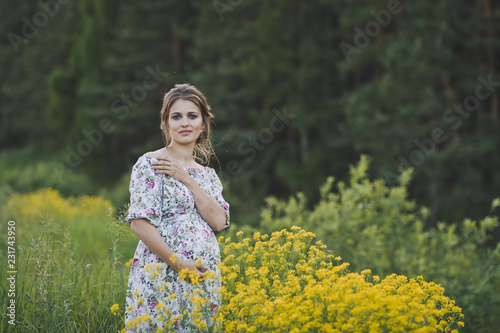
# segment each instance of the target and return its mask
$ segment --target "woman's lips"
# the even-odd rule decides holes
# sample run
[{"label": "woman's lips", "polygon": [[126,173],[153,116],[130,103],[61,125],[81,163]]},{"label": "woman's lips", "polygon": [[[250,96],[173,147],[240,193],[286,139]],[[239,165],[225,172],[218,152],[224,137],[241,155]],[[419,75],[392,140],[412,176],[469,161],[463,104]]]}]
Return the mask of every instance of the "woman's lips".
[{"label": "woman's lips", "polygon": [[179,132],[181,135],[188,135],[192,132],[190,131],[183,131]]}]

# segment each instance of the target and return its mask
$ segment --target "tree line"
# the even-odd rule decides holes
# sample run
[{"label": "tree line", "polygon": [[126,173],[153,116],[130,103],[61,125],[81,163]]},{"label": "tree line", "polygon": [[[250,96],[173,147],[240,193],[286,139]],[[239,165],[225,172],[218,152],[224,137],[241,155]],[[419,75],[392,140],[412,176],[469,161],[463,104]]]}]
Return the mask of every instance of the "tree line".
[{"label": "tree line", "polygon": [[78,2],[52,1],[1,3],[0,30],[3,36],[0,48],[2,79],[0,83],[0,150],[16,149],[35,144],[46,155],[52,156],[51,166],[61,181],[71,172],[85,172],[98,186],[113,186],[143,152],[163,146],[159,123],[162,95],[176,83],[190,82],[206,94],[215,115],[214,143],[218,159],[212,163],[224,180],[227,196],[242,224],[255,224],[257,208],[268,194],[283,197],[302,190],[310,198],[320,199],[317,189],[328,175],[346,180],[349,164],[355,164],[361,154],[372,155],[372,177],[381,177],[396,186],[400,172],[410,167],[415,169],[410,191],[412,196],[431,209],[430,225],[442,220],[457,222],[464,216],[480,218],[488,214],[492,199],[499,195],[500,181],[499,91],[500,87],[499,59],[500,4],[489,0],[460,1],[326,1],[292,2],[283,0],[198,2],[192,1],[144,2],[83,0]]}]

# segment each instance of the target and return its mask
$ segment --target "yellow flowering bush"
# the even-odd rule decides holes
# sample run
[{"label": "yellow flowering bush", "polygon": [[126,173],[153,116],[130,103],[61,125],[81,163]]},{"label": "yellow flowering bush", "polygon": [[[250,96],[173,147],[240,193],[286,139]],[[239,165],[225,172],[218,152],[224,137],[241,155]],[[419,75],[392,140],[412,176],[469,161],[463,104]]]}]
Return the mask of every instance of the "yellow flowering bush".
[{"label": "yellow flowering bush", "polygon": [[218,315],[224,326],[224,332],[420,332],[458,332],[459,327],[463,326],[461,309],[444,294],[444,288],[434,283],[424,281],[422,277],[410,280],[405,276],[393,274],[383,279],[372,275],[370,270],[354,273],[348,271],[349,263],[341,263],[341,258],[334,255],[319,241],[313,242],[316,235],[293,226],[290,231],[285,230],[274,232],[271,236],[254,233],[253,238],[243,238],[241,232],[237,233],[238,241],[232,243],[230,238],[219,238],[225,258],[221,264],[223,305]]},{"label": "yellow flowering bush", "polygon": [[[428,281],[433,281],[445,287],[448,296],[456,301],[465,315],[465,332],[478,333],[495,333],[500,325],[500,259],[500,243],[492,242],[491,236],[500,225],[497,216],[487,216],[477,221],[464,217],[463,221],[439,222],[433,227],[429,208],[419,205],[409,198],[408,189],[411,178],[411,170],[405,170],[401,175],[399,185],[388,186],[383,179],[370,180],[369,175],[369,158],[363,156],[357,165],[350,168],[350,177],[348,181],[336,181],[330,176],[319,190],[321,199],[313,205],[301,192],[285,200],[269,197],[261,213],[262,217],[258,231],[268,233],[298,226],[315,233],[320,240],[349,263],[352,271],[360,271],[368,266],[376,275],[385,276],[395,272],[414,278],[422,276]],[[491,213],[500,206],[500,197],[492,201]]]},{"label": "yellow flowering bush", "polygon": [[[86,255],[89,265],[94,260],[99,260],[105,255],[110,253],[109,238],[123,232],[111,224],[115,210],[110,201],[98,196],[63,197],[58,191],[50,188],[46,188],[27,193],[13,193],[6,198],[4,202],[0,202],[0,217],[5,221],[13,220],[16,224],[16,237],[19,244],[29,244],[32,239],[37,239],[43,233],[43,229],[50,224],[56,224],[66,231],[60,234],[61,238],[71,238],[71,248],[78,248],[81,254]],[[127,247],[132,249],[132,246],[137,244],[135,235],[123,235]],[[6,236],[0,230],[0,239]]]},{"label": "yellow flowering bush", "polygon": [[114,213],[111,202],[100,197],[90,196],[72,197],[66,198],[62,197],[58,191],[50,188],[46,188],[28,193],[14,193],[8,197],[3,207],[4,212],[9,218],[21,223],[35,222],[39,222],[49,218],[57,220],[64,220],[73,219],[76,217],[96,217],[107,218],[108,215]]}]

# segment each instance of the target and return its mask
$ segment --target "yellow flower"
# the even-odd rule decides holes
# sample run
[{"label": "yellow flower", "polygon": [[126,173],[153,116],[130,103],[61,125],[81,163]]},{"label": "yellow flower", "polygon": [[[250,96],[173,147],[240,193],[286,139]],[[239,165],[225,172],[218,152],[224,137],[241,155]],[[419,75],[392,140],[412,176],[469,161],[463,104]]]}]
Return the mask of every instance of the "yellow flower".
[{"label": "yellow flower", "polygon": [[210,270],[206,272],[204,276],[205,278],[205,280],[211,280],[215,279],[216,275],[216,272],[211,270]]},{"label": "yellow flower", "polygon": [[111,306],[110,309],[110,310],[113,315],[116,315],[116,310],[117,312],[119,308],[119,304],[115,304]]},{"label": "yellow flower", "polygon": [[175,263],[177,260],[177,255],[175,252],[170,258],[170,260],[173,262],[171,263]]},{"label": "yellow flower", "polygon": [[161,302],[157,304],[155,308],[155,309],[157,312],[163,309],[164,307],[165,309],[165,304],[162,302]]},{"label": "yellow flower", "polygon": [[130,268],[131,265],[133,261],[133,258],[132,258],[124,265],[128,268]]},{"label": "yellow flower", "polygon": [[208,328],[207,324],[202,320],[198,318],[196,319],[195,320],[195,324],[197,328],[204,330]]},{"label": "yellow flower", "polygon": [[[295,226],[291,231],[283,230],[272,234],[270,238],[266,235],[254,234],[253,239],[249,238],[233,243],[225,239],[223,260],[220,266],[222,277],[222,287],[220,293],[223,301],[215,320],[223,324],[214,325],[225,331],[263,332],[278,331],[283,327],[289,327],[291,331],[309,331],[338,332],[339,328],[349,331],[381,332],[385,326],[392,331],[408,331],[433,332],[438,325],[446,325],[444,329],[449,332],[461,326],[463,322],[455,320],[446,323],[445,318],[462,318],[461,309],[455,306],[453,301],[444,296],[444,290],[438,285],[424,281],[421,277],[413,279],[394,274],[381,280],[379,276],[368,278],[372,273],[368,268],[360,273],[348,273],[349,262],[340,264],[341,258],[334,256],[320,241],[313,245],[314,235]],[[204,304],[200,297],[191,297],[193,305]]]},{"label": "yellow flower", "polygon": [[179,271],[179,278],[185,280],[187,279],[189,273],[189,269],[188,268],[184,268]]},{"label": "yellow flower", "polygon": [[[218,290],[223,304],[214,304],[213,300],[205,298],[205,285],[188,287],[183,297],[189,303],[180,314],[167,310],[164,303],[156,304],[156,310],[161,316],[156,318],[156,323],[173,325],[180,320],[192,330],[208,330],[205,314],[213,312],[212,328],[222,331],[267,332],[278,331],[287,326],[291,332],[311,331],[326,332],[336,332],[340,329],[350,331],[381,332],[385,330],[398,331],[433,332],[440,328],[445,332],[455,332],[463,325],[461,309],[445,295],[442,287],[434,283],[424,281],[422,277],[410,279],[405,276],[393,274],[382,279],[378,276],[372,276],[370,268],[354,274],[348,272],[349,263],[340,263],[341,258],[335,256],[320,242],[314,243],[314,235],[295,226],[291,231],[283,230],[270,236],[256,233],[250,238],[240,239],[236,244],[224,239],[223,260],[218,266],[222,274],[222,287]],[[127,328],[140,330],[151,317],[144,315],[126,323]],[[195,284],[199,275],[186,269],[180,272],[179,276]],[[216,277],[216,271],[207,271],[205,275],[206,280]],[[161,267],[158,263],[152,266],[155,274]],[[166,302],[173,300],[178,295],[170,294]],[[139,298],[139,304],[144,303],[144,298]],[[163,284],[158,288],[167,290]]]}]

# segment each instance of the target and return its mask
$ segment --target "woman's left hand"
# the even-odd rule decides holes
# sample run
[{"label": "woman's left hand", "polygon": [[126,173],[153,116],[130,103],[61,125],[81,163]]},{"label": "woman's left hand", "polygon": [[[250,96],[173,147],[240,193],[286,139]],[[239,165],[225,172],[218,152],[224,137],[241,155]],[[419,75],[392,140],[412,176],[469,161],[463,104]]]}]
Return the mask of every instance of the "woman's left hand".
[{"label": "woman's left hand", "polygon": [[155,173],[160,174],[166,174],[185,184],[185,182],[190,179],[186,177],[191,177],[187,171],[176,161],[171,160],[164,158],[158,158],[156,162],[155,160],[152,164]]}]

